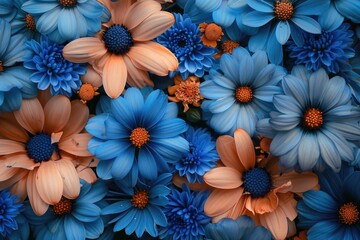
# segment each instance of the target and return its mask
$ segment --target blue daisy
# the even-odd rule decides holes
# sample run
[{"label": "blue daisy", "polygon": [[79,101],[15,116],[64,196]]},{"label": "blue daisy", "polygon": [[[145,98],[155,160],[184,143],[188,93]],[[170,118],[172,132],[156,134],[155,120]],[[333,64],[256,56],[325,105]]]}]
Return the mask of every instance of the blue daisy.
[{"label": "blue daisy", "polygon": [[350,24],[345,23],[333,31],[324,31],[320,34],[312,34],[304,32],[304,41],[303,45],[299,46],[293,41],[291,39],[288,43],[289,57],[294,59],[296,65],[305,65],[308,70],[316,71],[320,68],[324,68],[328,73],[338,73],[349,60],[351,58],[355,55],[355,51],[352,47],[353,41],[353,32],[350,28]]},{"label": "blue daisy", "polygon": [[41,0],[27,0],[22,6],[22,10],[30,14],[36,18],[36,28],[41,34],[46,35],[53,41],[60,44],[66,41],[74,40],[81,37],[90,36],[98,32],[101,28],[101,18],[105,7],[96,0],[49,0],[45,1]]},{"label": "blue daisy", "polygon": [[209,131],[205,129],[201,128],[195,129],[191,126],[189,126],[187,131],[180,136],[184,137],[189,143],[189,151],[183,155],[181,159],[173,163],[174,167],[179,173],[180,176],[186,176],[187,180],[191,183],[195,183],[196,181],[202,183],[203,181],[203,175],[214,167],[219,158],[216,148],[216,144]]},{"label": "blue daisy", "polygon": [[300,29],[310,33],[317,34],[321,34],[321,25],[314,19],[310,16],[319,15],[325,10],[329,8],[330,0],[265,0],[261,1],[255,0],[248,0],[247,3],[253,9],[242,17],[243,24],[251,27],[260,28],[258,32],[249,39],[249,49],[253,52],[257,50],[266,50],[269,56],[270,62],[276,64],[281,64],[283,57],[282,45],[286,43],[291,35],[293,39],[297,44],[301,45],[302,40],[300,32]]},{"label": "blue daisy", "polygon": [[90,141],[88,147],[89,151],[95,155],[100,161],[96,171],[101,178],[108,179],[112,177],[117,178],[123,178],[129,173],[134,174],[135,179],[138,173],[143,177],[147,179],[155,179],[159,171],[168,170],[167,161],[175,161],[181,157],[189,148],[189,143],[179,135],[187,130],[187,124],[181,119],[177,118],[177,107],[175,103],[168,103],[167,97],[162,91],[158,90],[152,91],[146,98],[142,95],[141,91],[135,88],[128,88],[123,96],[111,100],[111,110],[105,107],[106,113],[101,114],[89,119],[86,129],[93,137]]},{"label": "blue daisy", "polygon": [[310,170],[314,168],[321,171],[328,167],[335,171],[340,170],[342,160],[349,162],[354,161],[354,150],[356,146],[353,142],[360,140],[360,127],[357,123],[360,117],[360,113],[359,109],[351,104],[351,91],[343,78],[337,76],[330,79],[324,69],[320,69],[313,73],[309,71],[303,66],[297,66],[293,68],[291,75],[287,75],[282,82],[283,86],[284,94],[274,96],[274,104],[276,111],[270,112],[270,119],[264,119],[258,122],[258,131],[262,134],[273,138],[270,147],[270,152],[274,155],[280,157],[280,162],[286,167],[291,167],[298,166],[302,171]]},{"label": "blue daisy", "polygon": [[32,71],[30,78],[32,82],[36,83],[39,90],[44,90],[50,87],[52,95],[62,94],[71,97],[72,93],[80,88],[81,84],[80,75],[86,74],[86,65],[70,62],[62,56],[63,46],[53,42],[42,35],[40,42],[33,40],[27,42],[27,46],[33,53],[24,62],[24,67]]},{"label": "blue daisy", "polygon": [[227,218],[222,218],[219,222],[215,223],[211,223],[206,226],[206,239],[217,240],[244,240],[255,239],[268,240],[272,239],[270,232],[265,228],[261,226],[256,226],[254,222],[250,217],[246,216],[240,216],[235,220]]},{"label": "blue daisy", "polygon": [[182,15],[174,12],[175,20],[174,25],[157,38],[157,42],[170,50],[177,58],[179,63],[177,71],[171,72],[170,75],[172,77],[179,73],[184,80],[187,79],[190,74],[196,75],[198,77],[202,77],[206,71],[207,71],[212,67],[214,59],[213,56],[217,50],[210,47],[204,46],[200,38],[200,33],[199,26],[193,23],[187,15]]},{"label": "blue daisy", "polygon": [[308,239],[320,240],[325,239],[359,239],[360,223],[360,189],[359,185],[360,177],[360,172],[356,171],[352,168],[344,165],[339,173],[335,173],[330,169],[318,175],[319,178],[320,190],[313,190],[303,193],[303,199],[297,203],[298,214],[299,218],[298,227],[308,229],[307,235]]},{"label": "blue daisy", "polygon": [[204,239],[205,233],[205,226],[212,220],[204,212],[204,205],[206,200],[208,196],[208,192],[191,192],[189,188],[186,184],[183,184],[181,192],[173,188],[170,195],[168,196],[169,202],[165,207],[164,213],[165,213],[168,223],[168,225],[160,231],[160,238],[168,240],[200,240]]},{"label": "blue daisy", "polygon": [[211,69],[209,75],[205,76],[205,80],[200,86],[201,95],[208,99],[203,101],[201,107],[204,113],[204,117],[208,122],[209,126],[219,133],[224,134],[232,135],[236,129],[241,128],[247,131],[250,136],[254,135],[256,123],[259,119],[265,118],[272,108],[272,103],[273,95],[283,93],[279,83],[285,74],[284,68],[272,64],[268,64],[268,59],[266,53],[262,51],[257,52],[251,56],[246,49],[239,47],[234,50],[232,55],[227,54],[223,54],[220,60],[220,70]]},{"label": "blue daisy", "polygon": [[61,198],[60,202],[49,207],[48,211],[43,216],[37,216],[33,211],[30,204],[27,204],[26,209],[24,213],[28,219],[36,239],[71,239],[76,240],[93,239],[97,239],[104,230],[104,223],[101,216],[101,210],[104,205],[104,198],[107,193],[107,186],[103,181],[99,180],[92,185],[81,179],[81,187],[79,196],[75,200],[70,200],[64,197]]},{"label": "blue daisy", "polygon": [[9,22],[10,21],[16,16],[17,12],[17,8],[16,4],[18,3],[18,0],[2,0],[0,3],[0,18],[1,18]]},{"label": "blue daisy", "polygon": [[26,40],[22,34],[11,35],[11,27],[8,22],[0,18],[0,59],[0,111],[11,112],[19,109],[23,98],[31,98],[37,96],[37,87],[29,79],[31,71],[26,69],[22,66],[16,65],[16,63],[21,62],[28,56],[30,55],[30,51],[26,47],[25,42]]},{"label": "blue daisy", "polygon": [[115,223],[113,230],[115,232],[125,229],[125,234],[130,235],[135,232],[136,236],[139,238],[143,235],[145,231],[154,238],[158,236],[158,226],[164,227],[168,224],[164,212],[164,208],[168,203],[168,196],[170,192],[170,188],[168,186],[171,181],[172,175],[168,173],[162,174],[154,181],[144,181],[139,179],[133,188],[128,180],[116,180],[109,184],[110,189],[108,197],[109,205],[102,210],[102,215],[108,215],[113,217],[109,224]]}]

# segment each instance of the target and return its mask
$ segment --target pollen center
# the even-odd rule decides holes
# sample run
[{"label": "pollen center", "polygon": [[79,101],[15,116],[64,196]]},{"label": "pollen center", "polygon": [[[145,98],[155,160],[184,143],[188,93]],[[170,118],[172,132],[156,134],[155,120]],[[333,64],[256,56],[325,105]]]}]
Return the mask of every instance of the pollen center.
[{"label": "pollen center", "polygon": [[139,190],[141,191],[137,191],[132,197],[131,203],[135,208],[144,209],[147,205],[149,201],[149,199],[148,192],[145,190]]},{"label": "pollen center", "polygon": [[103,36],[103,40],[105,43],[105,45],[109,52],[112,53],[121,55],[127,53],[133,45],[134,44],[133,39],[130,33],[126,27],[122,25],[117,24],[113,24],[115,25],[110,26],[105,32]]},{"label": "pollen center", "polygon": [[36,26],[35,21],[33,16],[27,13],[25,17],[26,28],[35,32],[36,30]]},{"label": "pollen center", "polygon": [[251,88],[248,86],[243,86],[236,89],[236,91],[235,96],[238,102],[243,103],[248,103],[252,100],[253,96],[253,92]]},{"label": "pollen center", "polygon": [[292,3],[287,0],[282,0],[284,1],[277,1],[274,7],[274,13],[276,18],[280,20],[286,20],[291,19],[292,15],[293,17],[294,9]]},{"label": "pollen center", "polygon": [[141,147],[150,140],[150,136],[148,132],[145,128],[137,128],[133,129],[130,136],[130,140],[132,141],[132,144],[139,148]]},{"label": "pollen center", "polygon": [[80,98],[84,102],[92,100],[97,94],[96,95],[96,91],[98,88],[93,86],[89,83],[84,83],[80,88],[78,93]]},{"label": "pollen center", "polygon": [[54,215],[60,216],[65,215],[71,213],[72,208],[72,204],[71,200],[68,199],[64,197],[62,197],[60,201],[56,204],[52,206],[52,208]]},{"label": "pollen center", "polygon": [[70,8],[76,6],[77,2],[77,0],[59,0],[60,5],[64,6],[62,7],[66,7]]},{"label": "pollen center", "polygon": [[359,222],[359,210],[357,206],[354,203],[350,202],[351,203],[347,203],[341,206],[338,213],[339,213],[339,218],[340,222],[347,225],[351,225],[355,224]]},{"label": "pollen center", "polygon": [[311,130],[316,130],[322,126],[323,124],[323,114],[319,109],[315,108],[309,108],[304,114],[303,123],[305,127]]},{"label": "pollen center", "polygon": [[0,62],[0,72],[3,72],[4,70],[3,62],[1,60]]},{"label": "pollen center", "polygon": [[180,100],[181,101],[191,104],[198,102],[202,99],[202,96],[200,95],[199,84],[198,82],[192,81],[184,81],[180,83],[175,93],[176,98]]},{"label": "pollen center", "polygon": [[207,25],[205,29],[205,35],[207,39],[212,41],[216,41],[220,39],[221,39],[223,33],[222,32],[222,28],[219,26],[213,23],[211,23]]},{"label": "pollen center", "polygon": [[241,45],[237,42],[232,40],[227,39],[229,40],[225,40],[221,45],[221,47],[222,51],[227,53],[232,54],[233,50]]},{"label": "pollen center", "polygon": [[26,143],[26,147],[27,153],[30,158],[36,162],[40,162],[45,161],[50,159],[53,153],[57,148],[56,144],[52,144],[51,141],[51,136],[43,133],[41,133],[31,137],[29,141]]},{"label": "pollen center", "polygon": [[244,191],[250,193],[252,198],[256,198],[265,196],[270,190],[272,185],[271,178],[269,174],[265,169],[261,168],[253,168],[243,174],[244,187]]}]

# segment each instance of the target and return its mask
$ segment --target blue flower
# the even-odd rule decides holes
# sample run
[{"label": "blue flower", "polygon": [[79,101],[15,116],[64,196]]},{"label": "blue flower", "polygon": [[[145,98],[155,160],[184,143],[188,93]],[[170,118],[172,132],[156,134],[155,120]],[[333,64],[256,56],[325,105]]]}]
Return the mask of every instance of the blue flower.
[{"label": "blue flower", "polygon": [[17,13],[17,8],[16,4],[18,3],[18,0],[2,0],[0,3],[0,18],[1,18],[9,22],[10,21],[14,18]]},{"label": "blue flower", "polygon": [[320,240],[323,239],[359,239],[360,223],[360,185],[358,184],[360,180],[360,172],[344,165],[338,174],[334,173],[331,169],[319,174],[319,178],[320,190],[313,190],[303,193],[303,199],[298,202],[297,207],[299,219],[298,227],[309,229],[307,233],[308,239]]},{"label": "blue flower", "polygon": [[171,193],[168,197],[170,202],[165,206],[164,214],[165,213],[168,223],[168,225],[160,231],[160,238],[162,239],[171,240],[169,239],[176,240],[180,239],[183,240],[200,240],[204,239],[205,231],[205,226],[210,222],[211,218],[207,216],[204,212],[204,205],[208,195],[206,192],[193,192],[192,194],[189,188],[186,184],[183,184],[181,192],[175,189],[172,189]]},{"label": "blue flower", "polygon": [[31,72],[22,66],[14,65],[18,62],[22,62],[30,53],[26,48],[25,42],[26,40],[22,34],[11,35],[11,27],[8,22],[0,18],[0,59],[0,111],[12,112],[19,109],[23,98],[31,98],[36,96],[37,92],[36,87],[29,79]]},{"label": "blue flower", "polygon": [[201,128],[195,129],[193,127],[189,126],[187,131],[180,136],[184,137],[188,141],[190,146],[189,151],[183,154],[182,158],[175,162],[173,164],[176,170],[179,171],[179,175],[182,176],[186,175],[187,178],[190,183],[194,183],[197,181],[201,183],[203,182],[203,176],[206,172],[210,170],[216,165],[216,161],[219,160],[219,157],[216,150],[215,142],[212,137],[209,131],[205,129]]},{"label": "blue flower", "polygon": [[106,207],[102,210],[102,215],[109,215],[113,217],[109,223],[115,223],[113,230],[115,232],[125,229],[125,233],[130,236],[134,231],[139,239],[143,235],[145,231],[153,237],[158,236],[158,226],[166,227],[167,223],[166,217],[162,209],[167,205],[168,201],[167,195],[171,192],[168,186],[170,183],[172,175],[167,173],[159,176],[156,180],[143,182],[140,178],[133,188],[128,180],[114,180],[115,184],[109,183],[110,189],[108,197],[110,205]]},{"label": "blue flower", "polygon": [[272,239],[270,232],[265,228],[261,226],[256,226],[254,222],[250,217],[246,216],[240,216],[235,220],[227,218],[222,218],[219,222],[215,223],[211,223],[206,226],[206,239],[211,240],[246,240],[255,239],[268,240]]},{"label": "blue flower", "polygon": [[202,78],[206,70],[207,72],[212,66],[214,60],[213,56],[216,52],[216,49],[210,47],[204,46],[200,38],[200,34],[199,27],[195,24],[191,22],[190,18],[186,15],[182,16],[182,15],[174,12],[175,20],[174,25],[164,33],[157,38],[157,42],[170,50],[177,58],[179,63],[177,71],[171,72],[170,75],[172,77],[179,72],[183,80],[187,79],[190,73]]},{"label": "blue flower", "polygon": [[105,109],[106,113],[98,115],[90,119],[86,127],[87,131],[94,136],[90,141],[88,147],[89,151],[95,155],[100,161],[97,170],[98,175],[104,179],[115,178],[124,178],[128,173],[135,174],[135,179],[139,171],[141,176],[147,179],[155,179],[158,172],[169,170],[166,161],[175,161],[181,157],[189,148],[188,142],[179,135],[187,129],[186,123],[181,119],[177,118],[177,107],[175,103],[168,103],[166,95],[159,90],[152,91],[145,99],[140,90],[133,88],[128,88],[123,96],[111,100],[111,109]]},{"label": "blue flower", "polygon": [[270,113],[270,119],[265,119],[258,122],[258,131],[263,134],[273,138],[270,146],[270,150],[273,155],[280,157],[280,162],[286,167],[299,166],[301,170],[309,170],[315,168],[321,171],[328,167],[335,171],[339,171],[341,166],[341,160],[351,163],[354,159],[354,152],[355,144],[351,143],[360,139],[360,127],[357,123],[360,116],[360,110],[351,104],[351,92],[344,79],[338,76],[329,79],[328,75],[324,69],[320,69],[314,73],[308,72],[304,66],[297,66],[293,68],[291,75],[287,75],[282,82],[283,88],[285,94],[274,96],[274,105],[277,110]]},{"label": "blue flower", "polygon": [[272,108],[272,103],[273,95],[282,93],[282,89],[278,85],[285,73],[282,67],[276,66],[273,64],[268,64],[268,59],[265,52],[260,51],[251,56],[246,49],[240,47],[235,49],[232,55],[227,54],[223,54],[220,60],[220,70],[211,69],[209,75],[205,76],[205,81],[200,86],[201,95],[208,99],[203,101],[201,108],[203,109],[205,118],[208,122],[209,126],[219,133],[224,134],[232,135],[236,129],[241,128],[245,129],[251,137],[255,132],[256,122],[260,119],[264,118]]},{"label": "blue flower", "polygon": [[64,197],[61,198],[60,202],[50,207],[45,214],[41,216],[37,216],[33,211],[30,204],[27,204],[25,214],[30,224],[36,239],[72,239],[76,240],[93,239],[97,239],[104,230],[104,223],[100,214],[103,206],[104,198],[107,193],[107,187],[103,181],[99,180],[92,185],[81,179],[81,187],[79,196],[75,200],[70,200]]},{"label": "blue flower", "polygon": [[105,7],[96,0],[49,0],[45,1],[39,0],[29,0],[22,5],[22,9],[36,18],[36,29],[41,33],[48,36],[53,41],[61,44],[66,41],[70,41],[81,37],[90,36],[98,32],[101,28],[101,18]]},{"label": "blue flower", "polygon": [[282,46],[286,43],[291,35],[294,41],[299,45],[302,41],[300,31],[300,29],[310,33],[317,34],[321,34],[321,27],[319,23],[310,16],[319,15],[329,7],[329,0],[265,0],[261,1],[255,0],[248,0],[247,3],[253,10],[244,15],[242,19],[243,24],[251,27],[260,28],[258,32],[249,39],[249,49],[253,52],[257,50],[266,50],[269,56],[270,62],[277,64],[281,64],[283,57]]},{"label": "blue flower", "polygon": [[308,70],[316,71],[320,68],[324,68],[328,73],[338,73],[346,63],[351,58],[355,55],[355,51],[351,46],[353,42],[352,36],[354,32],[350,30],[350,24],[344,23],[340,27],[333,31],[323,31],[320,35],[316,34],[312,34],[304,32],[304,45],[299,46],[291,40],[288,42],[289,57],[295,59],[295,64],[298,65],[304,64]]},{"label": "blue flower", "polygon": [[53,42],[47,38],[42,36],[39,43],[33,40],[27,42],[28,48],[32,51],[32,55],[25,60],[24,67],[32,71],[30,78],[32,82],[36,83],[39,90],[44,90],[50,87],[52,95],[62,94],[70,97],[72,93],[80,88],[81,84],[80,75],[86,74],[86,66],[81,64],[69,62],[62,56],[63,46]]}]

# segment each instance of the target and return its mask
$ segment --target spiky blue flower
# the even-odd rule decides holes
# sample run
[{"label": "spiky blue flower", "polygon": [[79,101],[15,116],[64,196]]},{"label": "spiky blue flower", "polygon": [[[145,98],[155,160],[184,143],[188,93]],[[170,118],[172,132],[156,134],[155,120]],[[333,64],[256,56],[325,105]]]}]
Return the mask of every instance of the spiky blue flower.
[{"label": "spiky blue flower", "polygon": [[32,82],[36,83],[39,90],[44,90],[50,87],[52,95],[62,94],[70,97],[72,93],[80,88],[81,84],[80,75],[86,74],[86,65],[70,62],[62,56],[63,46],[53,42],[42,35],[39,42],[32,40],[27,42],[27,46],[33,53],[24,61],[24,67],[32,71],[30,78]]},{"label": "spiky blue flower", "polygon": [[189,151],[182,155],[182,158],[172,164],[179,173],[180,176],[186,176],[186,177],[190,183],[194,183],[197,181],[201,183],[203,182],[203,175],[215,166],[216,162],[219,158],[218,154],[217,154],[215,142],[211,135],[211,133],[205,129],[201,128],[195,129],[191,126],[189,126],[187,131],[181,135],[189,142]]},{"label": "spiky blue flower", "polygon": [[207,192],[191,192],[189,188],[186,184],[183,184],[181,192],[173,188],[170,195],[168,196],[169,202],[165,207],[164,213],[165,213],[168,223],[169,224],[160,231],[160,238],[168,240],[200,240],[204,239],[205,231],[205,226],[212,220],[204,212],[204,205],[206,200],[208,196]]},{"label": "spiky blue flower", "polygon": [[37,216],[33,211],[30,204],[27,202],[25,213],[36,239],[72,239],[76,240],[93,239],[97,239],[104,230],[104,223],[101,215],[101,209],[106,205],[103,200],[108,191],[106,185],[103,181],[99,180],[92,185],[81,179],[81,187],[79,196],[75,199],[68,199],[64,197],[57,204],[50,206],[46,213],[41,216]]},{"label": "spiky blue flower", "polygon": [[213,56],[217,50],[210,47],[204,46],[200,38],[200,33],[199,26],[191,22],[191,19],[186,15],[182,15],[174,12],[175,20],[174,25],[157,38],[157,42],[170,50],[177,58],[179,63],[177,71],[171,72],[170,75],[171,77],[178,73],[179,73],[184,80],[191,74],[201,77],[211,68],[214,60]]}]

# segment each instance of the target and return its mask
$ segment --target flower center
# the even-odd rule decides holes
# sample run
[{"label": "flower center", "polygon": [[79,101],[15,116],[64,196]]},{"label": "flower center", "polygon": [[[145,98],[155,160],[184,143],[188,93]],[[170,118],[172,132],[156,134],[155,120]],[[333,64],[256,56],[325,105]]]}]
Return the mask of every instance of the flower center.
[{"label": "flower center", "polygon": [[359,222],[359,209],[354,203],[350,202],[341,206],[338,213],[339,213],[339,218],[340,222],[347,225],[351,225],[355,224]]},{"label": "flower center", "polygon": [[89,83],[83,83],[78,92],[79,97],[80,97],[82,102],[86,103],[86,102],[91,100],[95,97],[94,96],[100,94],[95,91],[99,89],[98,88],[93,86]]},{"label": "flower center", "polygon": [[36,26],[35,21],[33,16],[27,13],[25,17],[26,28],[35,32],[36,30]]},{"label": "flower center", "polygon": [[225,40],[221,45],[221,47],[222,51],[227,53],[232,54],[233,50],[241,45],[239,43],[232,40]]},{"label": "flower center", "polygon": [[292,3],[287,0],[281,0],[283,1],[278,1],[275,3],[274,10],[275,17],[280,20],[286,20],[291,19],[292,15],[293,17],[294,9]]},{"label": "flower center", "polygon": [[304,126],[310,130],[316,130],[322,126],[323,124],[323,115],[321,111],[319,109],[315,108],[309,108],[305,113],[303,118],[303,122]]},{"label": "flower center", "polygon": [[60,5],[62,5],[64,7],[70,8],[76,6],[77,2],[77,0],[59,0]]},{"label": "flower center", "polygon": [[133,39],[130,33],[126,27],[122,25],[117,24],[113,24],[115,25],[110,26],[105,32],[103,36],[103,40],[105,43],[106,48],[107,48],[110,53],[119,54],[121,55],[127,53],[133,45],[134,43]]},{"label": "flower center", "polygon": [[184,81],[182,82],[181,82],[175,93],[176,98],[180,100],[181,101],[192,104],[198,102],[203,98],[200,94],[199,86],[199,82],[189,81]]},{"label": "flower center", "polygon": [[270,190],[272,185],[271,178],[269,174],[265,169],[261,168],[253,168],[243,174],[244,187],[244,191],[250,193],[253,198],[257,198],[265,196]]},{"label": "flower center", "polygon": [[236,91],[235,96],[238,102],[243,103],[248,103],[252,100],[253,96],[253,92],[251,88],[248,86],[243,86],[236,89]]},{"label": "flower center", "polygon": [[141,191],[137,191],[132,197],[132,201],[131,199],[132,204],[135,208],[144,209],[147,205],[149,201],[149,199],[148,192],[145,190],[139,190]]},{"label": "flower center", "polygon": [[3,72],[4,70],[3,62],[1,60],[0,62],[0,72]]},{"label": "flower center", "polygon": [[51,136],[43,133],[41,133],[31,137],[29,141],[26,144],[26,148],[28,156],[36,162],[40,162],[45,161],[50,159],[53,153],[57,148],[56,144],[52,144],[51,141]]},{"label": "flower center", "polygon": [[60,201],[56,204],[52,206],[52,208],[54,215],[59,216],[65,215],[71,213],[72,208],[72,204],[71,200],[68,199],[64,197],[62,197]]},{"label": "flower center", "polygon": [[212,41],[216,41],[220,39],[221,39],[222,35],[223,35],[222,30],[222,28],[214,23],[211,23],[207,25],[205,29],[205,36],[208,40]]},{"label": "flower center", "polygon": [[139,148],[149,141],[150,137],[149,139],[150,136],[148,132],[145,128],[136,128],[134,129],[133,129],[130,136],[130,140],[132,141],[132,144]]}]

